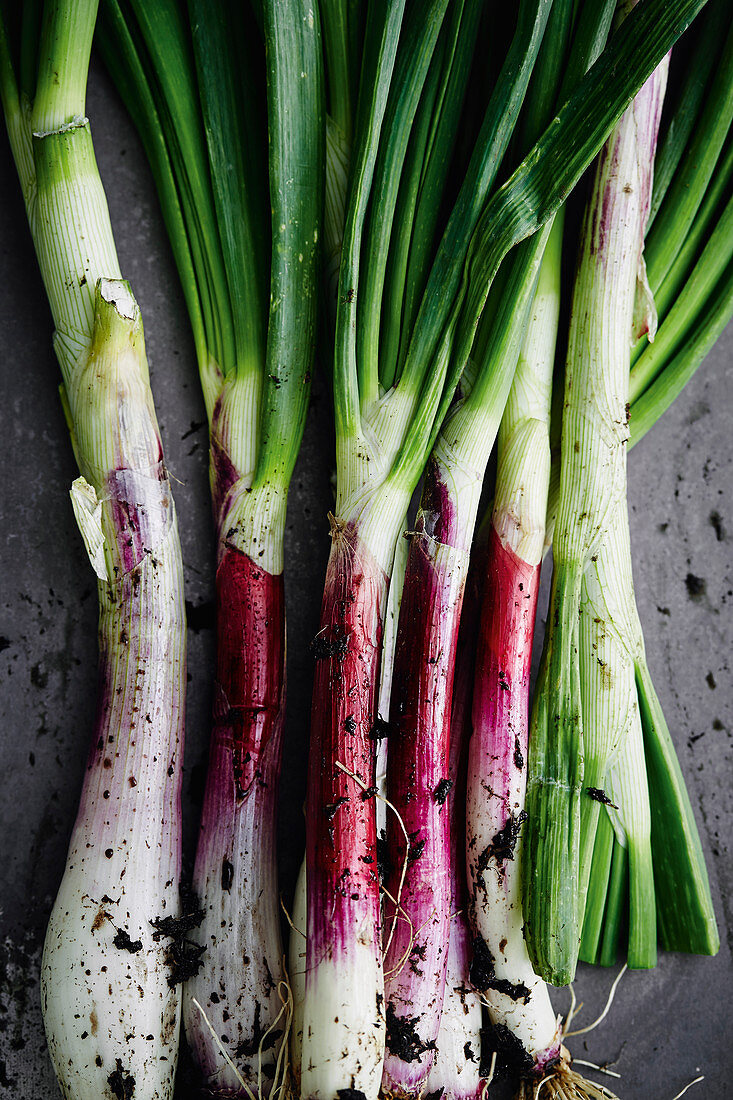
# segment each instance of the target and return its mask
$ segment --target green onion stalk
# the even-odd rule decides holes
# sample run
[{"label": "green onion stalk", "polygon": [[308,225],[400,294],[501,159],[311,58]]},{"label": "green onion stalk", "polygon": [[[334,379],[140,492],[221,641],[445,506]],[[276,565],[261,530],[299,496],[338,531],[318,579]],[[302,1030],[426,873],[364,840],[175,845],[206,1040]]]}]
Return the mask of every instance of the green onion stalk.
[{"label": "green onion stalk", "polygon": [[[573,891],[567,887],[583,869],[580,853],[592,846],[600,804],[594,792],[603,792],[610,756],[642,746],[637,707],[633,707],[633,664],[623,658],[622,600],[603,603],[604,587],[613,592],[613,570],[605,565],[606,552],[624,535],[628,406],[629,334],[633,328],[645,224],[651,194],[652,162],[666,75],[664,66],[638,98],[610,139],[601,156],[583,229],[580,263],[573,303],[566,371],[560,501],[553,543],[554,563],[553,594],[530,739],[525,859],[527,939],[539,973],[556,984],[565,984],[574,977],[587,878]],[[642,753],[637,788],[641,793],[635,840],[635,867],[639,867],[640,908],[638,965],[653,965],[656,940],[653,891],[649,898],[651,863],[649,812]],[[540,903],[539,892],[550,887],[552,895]],[[547,876],[548,861],[555,864],[551,886]],[[589,594],[587,574],[595,590]],[[592,839],[584,846],[584,830]]]},{"label": "green onion stalk", "polygon": [[304,429],[315,343],[324,161],[323,67],[318,9],[297,0],[261,4],[261,33],[250,13],[224,1],[190,0],[187,17],[173,0],[154,5],[105,0],[103,52],[137,123],[154,173],[191,320],[210,432],[210,477],[217,542],[217,665],[209,764],[193,881],[202,909],[201,933],[207,953],[184,987],[184,1021],[188,1042],[209,1096],[263,1096],[280,1090],[286,1078],[291,999],[284,969],[280,930],[275,835],[285,698],[285,638],[283,548],[287,492]]},{"label": "green onion stalk", "polygon": [[[721,144],[713,172],[706,168],[707,185],[701,191],[694,180],[700,169],[699,139],[686,119],[691,106],[679,99],[661,146],[663,168],[677,145],[675,164],[653,188],[657,207],[663,207],[666,193],[677,194],[675,169],[687,180],[686,188],[698,190],[697,209],[686,235],[667,256],[668,269],[657,265],[657,290],[676,281],[675,296],[656,300],[660,323],[653,343],[642,340],[633,351],[629,391],[629,448],[641,439],[680,393],[733,315],[733,278],[729,186],[732,161],[730,128]],[[624,644],[633,655],[651,803],[651,847],[654,864],[657,924],[663,946],[712,954],[716,950],[717,936],[707,895],[707,883],[697,831],[677,759],[653,686],[644,654],[641,626],[629,591],[623,599]],[[599,787],[598,794],[610,800],[600,809],[590,873],[590,882],[579,957],[588,961],[615,962],[620,941],[620,915],[628,900],[628,843],[623,819],[633,814],[633,802],[627,809]],[[711,41],[721,16],[714,6],[705,13],[698,41]],[[548,512],[548,534],[552,532],[559,479],[554,477]],[[621,767],[612,767],[608,783],[618,792],[623,782]],[[715,73],[716,51],[707,60],[707,78],[720,82]],[[717,114],[709,111],[707,125],[717,129]],[[629,567],[620,559],[616,566],[620,574]]]},{"label": "green onion stalk", "polygon": [[[626,499],[626,451],[628,440],[630,334],[654,333],[655,320],[642,259],[644,232],[651,196],[653,157],[666,76],[664,63],[639,95],[609,141],[601,157],[585,219],[571,320],[566,372],[559,508],[553,543],[555,566],[547,635],[531,725],[523,864],[526,934],[532,963],[543,978],[561,985],[573,979],[586,903],[597,910],[603,899],[593,876],[593,892],[588,891],[593,855],[596,833],[609,853],[608,830],[598,832],[598,818],[608,810],[619,814],[617,878],[625,858],[630,889],[629,963],[633,966],[654,966],[656,955],[656,907],[652,865],[651,816],[635,675],[641,637],[633,599]],[[697,909],[695,925],[709,927],[709,894],[694,823],[683,858]],[[615,769],[614,794],[608,790]],[[662,737],[657,723],[653,736]]]},{"label": "green onion stalk", "polygon": [[[441,1017],[446,968],[451,894],[449,813],[441,794],[449,781],[450,712],[458,628],[470,548],[484,474],[514,372],[547,232],[543,231],[517,251],[506,286],[503,317],[494,320],[490,347],[467,397],[460,401],[445,421],[432,452],[410,548],[397,642],[388,768],[388,792],[409,838],[407,842],[397,821],[388,823],[393,878],[388,891],[397,902],[387,906],[387,919],[393,925],[385,961],[390,977],[387,983],[388,1045],[385,1073],[395,1094],[416,1095],[429,1074]],[[406,1027],[407,1020],[419,1039],[408,1050],[400,1038]]]},{"label": "green onion stalk", "polygon": [[[469,974],[472,985],[480,990],[494,1025],[495,1054],[521,1071],[541,1076],[549,1065],[555,1067],[560,1050],[559,1026],[544,986],[530,965],[521,928],[518,873],[527,745],[529,675],[550,466],[549,431],[552,381],[559,314],[564,213],[561,209],[550,230],[528,318],[522,326],[523,341],[499,433],[495,500],[482,525],[484,546],[481,568],[481,614],[474,612],[475,677],[473,682],[472,729],[468,753],[466,852],[473,940]],[[570,12],[555,4],[549,34],[542,51],[525,112],[523,137],[542,127],[555,106],[604,47],[614,5],[587,10],[570,43],[569,33],[558,20],[568,21]],[[569,1091],[573,1092],[565,1058],[560,1068]]]},{"label": "green onion stalk", "polygon": [[[667,194],[672,198],[680,193],[678,178],[685,180],[683,191],[696,191],[696,210],[685,237],[677,239],[676,251],[648,232],[647,247],[666,251],[666,260],[653,266],[660,323],[653,343],[642,341],[633,352],[629,384],[630,412],[630,446],[642,438],[695,372],[733,313],[733,204],[730,198],[731,156],[731,127],[728,119],[724,139],[718,138],[714,168],[700,161],[699,131],[691,136],[679,159],[679,174],[671,177]],[[635,696],[632,703],[638,706],[649,791],[651,841],[658,936],[665,948],[713,955],[718,948],[718,938],[697,829],[674,748],[651,679],[645,655],[642,630],[634,602],[627,551],[622,546],[612,563],[615,572],[625,578],[623,643],[633,662]],[[634,784],[629,781],[628,759],[611,760],[594,842],[579,958],[590,961],[613,964],[618,956],[626,909],[634,918],[633,827],[638,815],[639,796]],[[730,62],[722,69],[728,80],[721,84],[720,70],[710,78],[724,102],[730,79]],[[707,108],[696,125],[719,130],[719,115]],[[633,940],[633,922],[627,953],[630,960],[639,951]],[[717,27],[717,11],[711,10],[707,24]],[[666,209],[667,196],[660,197],[660,210]],[[723,65],[731,39],[723,45]]]},{"label": "green onion stalk", "polygon": [[391,336],[391,377],[383,376],[377,356],[380,308],[391,235],[408,237],[417,206],[414,194],[401,199],[398,186],[410,139],[425,110],[425,88],[430,89],[436,45],[457,20],[461,25],[463,4],[448,18],[444,0],[405,13],[403,4],[370,11],[368,77],[362,81],[340,271],[334,369],[337,463],[337,495],[320,630],[312,648],[316,657],[307,812],[307,935],[300,1086],[303,1097],[335,1097],[340,1089],[356,1089],[370,1098],[378,1096],[384,1047],[379,881],[377,873],[375,728],[384,615],[397,538],[421,467],[421,454],[438,410],[447,363],[436,347],[400,371],[397,362],[399,330]]},{"label": "green onion stalk", "polygon": [[560,301],[562,220],[557,219],[547,245],[516,372],[499,433],[497,481],[487,545],[473,693],[472,732],[469,748],[466,847],[474,940],[470,976],[472,985],[480,989],[495,1027],[498,1053],[520,1071],[542,1076],[549,1066],[555,1067],[560,1053],[560,1028],[543,982],[532,970],[522,932],[520,863],[527,752],[529,681],[534,624],[544,537],[544,521],[550,466],[549,425],[552,378]]},{"label": "green onion stalk", "polygon": [[[580,851],[590,865],[579,958],[609,965],[617,959],[628,909],[630,930],[626,952],[629,964],[643,957],[638,929],[652,924],[648,913],[639,903],[637,838],[639,817],[643,814],[643,829],[649,829],[658,938],[665,948],[714,955],[719,943],[697,827],[674,748],[652,681],[645,654],[642,629],[633,597],[628,539],[614,531],[608,538],[609,551],[600,555],[595,570],[611,573],[602,590],[593,575],[585,590],[580,622],[585,614],[586,645],[596,646],[596,666],[605,676],[606,648],[623,647],[625,665],[631,662],[632,674],[626,678],[632,729],[621,750],[609,760],[605,785],[594,789],[601,802],[592,853]],[[733,313],[731,207],[730,199],[719,211],[719,218],[687,281],[659,327],[655,340],[645,349],[632,368],[629,385],[631,446],[641,439],[690,378]],[[607,607],[617,600],[618,637],[596,638],[588,620],[598,621],[597,602],[602,597]],[[645,769],[649,795],[648,810],[634,777]],[[651,962],[655,954],[649,942],[646,958]],[[647,868],[646,892],[651,893]]]},{"label": "green onion stalk", "polygon": [[77,818],[73,828],[66,865],[46,934],[41,973],[42,1008],[50,1052],[63,1094],[81,1100],[110,1094],[172,1097],[181,1003],[178,964],[187,954],[178,890],[181,857],[180,800],[185,681],[185,631],[182,567],[173,500],[152,399],[139,308],[121,275],[85,109],[87,72],[97,9],[95,0],[45,4],[40,41],[29,10],[20,30],[20,69],[14,71],[11,40],[0,22],[0,86],[3,108],[33,238],[55,325],[54,345],[62,375],[61,395],[80,472],[70,491],[75,515],[98,581],[100,662],[97,713]]}]

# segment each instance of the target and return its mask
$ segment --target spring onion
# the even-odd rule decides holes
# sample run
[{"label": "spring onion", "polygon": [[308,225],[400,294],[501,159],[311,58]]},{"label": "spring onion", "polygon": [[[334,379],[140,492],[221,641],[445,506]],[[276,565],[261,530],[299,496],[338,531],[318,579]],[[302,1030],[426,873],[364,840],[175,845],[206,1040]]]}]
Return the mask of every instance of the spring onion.
[{"label": "spring onion", "polygon": [[[625,857],[630,883],[629,965],[654,965],[656,938],[649,799],[644,778],[644,751],[636,697],[635,668],[640,636],[631,589],[628,524],[625,508],[625,452],[628,417],[629,330],[640,335],[638,310],[634,312],[643,233],[651,192],[651,168],[663,78],[658,73],[615,133],[597,172],[594,195],[585,222],[582,254],[571,321],[566,380],[560,506],[553,545],[555,553],[552,606],[532,724],[524,865],[527,932],[532,959],[542,976],[559,983],[573,979],[601,802],[619,807],[618,853],[609,882],[609,896],[620,897],[614,883],[623,881]],[[696,922],[709,927],[709,900],[704,872],[692,850],[690,883],[695,882]],[[607,927],[612,935],[618,907],[608,916]],[[653,314],[646,323],[653,336]]]},{"label": "spring onion", "polygon": [[55,325],[54,346],[62,372],[62,398],[80,472],[70,491],[75,515],[98,581],[100,666],[97,713],[81,798],[62,881],[49,921],[42,963],[42,1007],[51,1056],[64,1095],[80,1100],[124,1093],[171,1098],[177,1057],[180,1004],[177,965],[187,956],[178,892],[180,873],[180,798],[185,680],[185,633],[182,569],[174,506],[151,395],[139,309],[121,275],[85,112],[86,79],[97,5],[93,0],[45,5],[41,39],[27,37],[22,45],[25,90],[33,83],[31,99],[18,94],[6,31],[0,26],[0,73],[3,107],[37,254]]},{"label": "spring onion", "polygon": [[[282,962],[275,843],[275,815],[282,745],[285,643],[283,544],[287,492],[303,430],[314,350],[323,168],[322,81],[319,25],[312,10],[298,3],[261,5],[265,63],[258,52],[259,34],[251,19],[224,3],[190,3],[187,21],[175,3],[117,5],[116,0],[105,0],[105,56],[139,124],[154,172],[191,315],[210,430],[210,477],[217,537],[217,669],[210,757],[193,884],[204,912],[200,934],[207,949],[201,967],[185,986],[184,1017],[187,1039],[209,1090],[215,1095],[265,1095],[286,1076],[289,999]],[[267,178],[255,156],[266,128],[269,138],[269,194],[272,228],[266,215]]]},{"label": "spring onion", "polygon": [[465,586],[466,596],[459,626],[451,711],[450,751],[447,786],[447,802],[450,813],[450,869],[451,883],[445,987],[440,1025],[436,1039],[432,1066],[426,1084],[427,1095],[439,1093],[447,1100],[470,1100],[478,1095],[482,1086],[482,1011],[480,994],[471,986],[469,979],[472,949],[472,935],[468,912],[469,900],[465,874],[466,792],[468,749],[471,732],[471,712],[478,622],[485,554],[482,528],[474,540],[471,563]]}]

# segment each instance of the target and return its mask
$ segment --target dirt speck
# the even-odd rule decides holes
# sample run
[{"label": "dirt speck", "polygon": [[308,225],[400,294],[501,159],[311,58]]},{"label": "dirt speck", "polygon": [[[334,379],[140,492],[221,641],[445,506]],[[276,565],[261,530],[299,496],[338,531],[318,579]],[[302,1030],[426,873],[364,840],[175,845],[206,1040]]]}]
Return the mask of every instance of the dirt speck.
[{"label": "dirt speck", "polygon": [[142,940],[133,940],[125,929],[118,929],[113,940],[113,946],[121,950],[125,950],[133,954],[139,952],[143,947]]},{"label": "dirt speck", "polygon": [[444,804],[453,785],[452,780],[444,778],[439,781],[433,792],[433,798],[438,804],[442,805]]},{"label": "dirt speck", "polygon": [[388,1002],[386,1017],[386,1044],[391,1053],[396,1057],[408,1063],[419,1060],[426,1051],[435,1049],[435,1041],[426,1042],[421,1039],[416,1029],[420,1017],[406,1017],[398,1016],[392,1004]]},{"label": "dirt speck", "polygon": [[118,1100],[132,1100],[135,1090],[135,1078],[124,1068],[121,1060],[116,1058],[116,1069],[108,1076],[108,1083],[114,1097]]},{"label": "dirt speck", "polygon": [[723,523],[722,518],[717,510],[713,510],[710,514],[709,518],[709,522],[715,533],[717,541],[723,541],[725,538],[725,529]]},{"label": "dirt speck", "polygon": [[104,923],[109,917],[109,915],[102,905],[100,906],[96,914],[90,930],[94,932],[98,931]]},{"label": "dirt speck", "polygon": [[685,579],[685,583],[689,598],[694,601],[699,601],[706,595],[706,583],[704,579],[697,576],[692,573],[688,573]]}]

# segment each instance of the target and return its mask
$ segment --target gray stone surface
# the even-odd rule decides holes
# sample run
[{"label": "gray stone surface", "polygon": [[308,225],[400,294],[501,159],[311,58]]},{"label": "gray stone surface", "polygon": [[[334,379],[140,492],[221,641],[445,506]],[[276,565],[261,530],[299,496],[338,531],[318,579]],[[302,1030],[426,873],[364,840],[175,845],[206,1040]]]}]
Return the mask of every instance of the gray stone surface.
[{"label": "gray stone surface", "polygon": [[[76,470],[57,394],[58,371],[50,347],[51,324],[4,135],[0,139],[0,336],[3,350],[0,449],[0,656],[2,764],[0,768],[0,1095],[25,1100],[57,1096],[40,1020],[38,970],[45,923],[60,878],[80,785],[94,705],[96,646],[95,586],[66,495]],[[606,1080],[626,1100],[668,1100],[700,1073],[706,1077],[689,1096],[717,1098],[733,1095],[729,1028],[731,968],[731,737],[733,718],[730,663],[733,513],[730,418],[733,348],[732,326],[676,406],[630,458],[630,494],[636,587],[653,673],[677,747],[702,834],[721,931],[722,948],[715,960],[662,955],[656,971],[625,975],[604,1025],[572,1046],[578,1058],[613,1063],[622,1080]],[[105,76],[94,66],[88,106],[124,272],[143,307],[155,399],[176,492],[190,610],[188,724],[184,786],[186,857],[190,863],[203,780],[212,662],[212,544],[207,497],[206,428],[182,299],[138,141]],[[331,502],[328,398],[317,389],[290,498],[287,544],[289,718],[287,725],[280,836],[284,896],[288,899],[302,851],[302,811],[310,683],[309,639],[315,634],[328,539],[325,514]],[[581,966],[575,990],[585,1004],[579,1026],[592,1020],[603,1005],[614,973]],[[559,992],[556,1005],[564,1010],[569,995]]]}]

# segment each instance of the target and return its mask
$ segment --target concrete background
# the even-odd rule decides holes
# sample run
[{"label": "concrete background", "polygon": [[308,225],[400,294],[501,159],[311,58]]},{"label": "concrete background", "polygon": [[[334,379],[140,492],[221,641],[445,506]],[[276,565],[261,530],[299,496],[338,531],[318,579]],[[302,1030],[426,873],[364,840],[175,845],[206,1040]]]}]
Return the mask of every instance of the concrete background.
[{"label": "concrete background", "polygon": [[[57,393],[58,371],[51,349],[51,325],[4,131],[0,137],[0,339],[2,343],[0,459],[0,736],[3,745],[0,772],[0,1095],[26,1100],[58,1095],[46,1049],[39,1009],[38,972],[45,923],[62,873],[93,716],[96,651],[95,582],[73,519],[67,492],[76,470]],[[733,347],[732,325],[678,403],[635,450],[628,464],[636,589],[655,683],[676,742],[706,852],[723,947],[715,960],[662,954],[656,971],[626,974],[605,1024],[572,1046],[576,1056],[601,1063],[612,1061],[622,1080],[605,1079],[625,1100],[670,1100],[700,1073],[706,1076],[690,1097],[732,1097],[729,1023],[731,970],[731,736],[733,716],[730,666],[733,511],[733,477],[730,423]],[[189,693],[184,791],[186,864],[190,866],[204,775],[213,650],[212,551],[206,466],[206,426],[184,308],[151,184],[135,132],[99,65],[94,63],[88,105],[122,266],[143,309],[154,394],[178,508],[189,610]],[[284,897],[288,901],[302,850],[302,812],[311,670],[307,644],[315,632],[328,543],[325,515],[331,502],[329,402],[317,386],[290,497],[286,555],[289,635],[288,672],[289,707],[279,832]],[[604,1004],[614,973],[581,966],[575,989],[585,1006],[577,1027],[593,1020]],[[567,991],[555,997],[559,1011],[568,1005]]]}]

